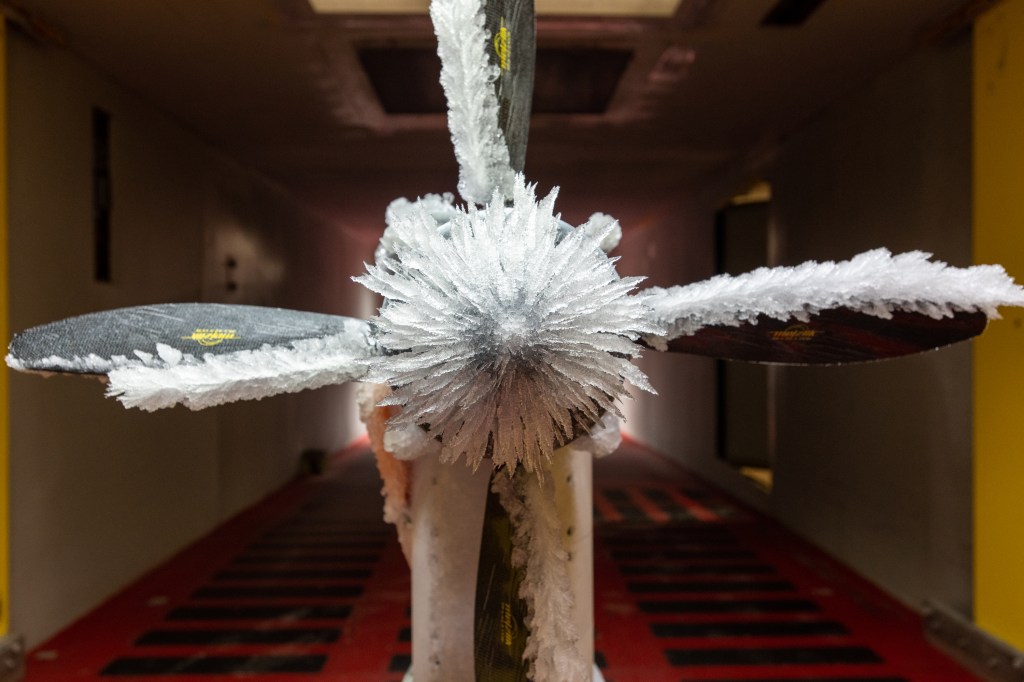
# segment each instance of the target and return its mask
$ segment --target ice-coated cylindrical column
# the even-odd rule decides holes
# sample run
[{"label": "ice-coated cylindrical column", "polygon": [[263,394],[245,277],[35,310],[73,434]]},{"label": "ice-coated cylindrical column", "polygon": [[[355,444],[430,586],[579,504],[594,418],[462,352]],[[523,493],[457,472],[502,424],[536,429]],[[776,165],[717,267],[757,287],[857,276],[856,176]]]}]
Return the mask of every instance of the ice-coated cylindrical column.
[{"label": "ice-coated cylindrical column", "polygon": [[[412,585],[413,681],[418,682],[476,682],[474,658],[475,609],[479,558],[488,487],[492,474],[490,467],[482,466],[475,472],[460,463],[441,464],[436,457],[424,457],[413,462],[410,514],[413,521],[411,549]],[[565,448],[555,453],[545,484],[553,491],[562,530],[562,541],[569,558],[568,569],[574,622],[579,635],[577,653],[583,661],[593,661],[593,582],[592,457],[587,451]]]}]

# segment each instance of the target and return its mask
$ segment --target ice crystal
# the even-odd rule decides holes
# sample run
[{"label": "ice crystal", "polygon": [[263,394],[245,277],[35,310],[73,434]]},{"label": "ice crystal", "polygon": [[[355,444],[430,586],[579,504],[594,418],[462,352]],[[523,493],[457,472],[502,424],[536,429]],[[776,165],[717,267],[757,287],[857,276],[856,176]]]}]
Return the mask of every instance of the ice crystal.
[{"label": "ice crystal", "polygon": [[638,298],[629,295],[641,278],[621,278],[599,245],[613,227],[607,220],[603,231],[584,226],[559,236],[559,218],[552,212],[557,191],[537,202],[534,189],[518,176],[509,206],[497,191],[487,207],[458,212],[446,226],[439,226],[427,210],[409,211],[392,225],[394,255],[370,267],[358,281],[387,299],[375,323],[382,356],[373,361],[368,379],[391,385],[395,392],[384,402],[405,408],[390,423],[394,429],[422,426],[442,442],[442,458],[448,462],[464,456],[474,468],[488,455],[512,472],[520,462],[532,472],[560,445],[589,430],[606,412],[620,414],[615,402],[625,395],[624,380],[653,392],[643,373],[629,361],[639,355],[638,335],[656,331],[644,321],[649,315]]},{"label": "ice crystal", "polygon": [[615,249],[621,240],[622,234],[621,227],[616,219],[604,213],[594,213],[585,224],[591,233],[596,234],[599,232],[604,235],[600,240],[600,247],[605,253],[609,253]]},{"label": "ice crystal", "polygon": [[574,615],[574,605],[569,574],[569,556],[562,543],[563,529],[559,519],[553,486],[543,484],[544,472],[512,478],[496,476],[492,484],[510,518],[513,530],[511,561],[525,572],[519,595],[527,604],[527,623],[530,633],[523,656],[530,664],[530,679],[536,682],[583,682],[591,680],[590,664],[581,658],[578,646],[579,636]]},{"label": "ice crystal", "polygon": [[1024,289],[1014,283],[1001,266],[987,265],[959,268],[929,259],[932,254],[916,251],[893,256],[887,249],[876,249],[858,255],[847,261],[821,263],[810,261],[794,267],[763,268],[738,276],[723,275],[691,285],[648,289],[640,295],[654,313],[651,323],[663,326],[664,332],[648,341],[670,340],[712,325],[735,325],[756,320],[760,315],[782,320],[793,318],[802,321],[823,310],[840,307],[888,319],[894,311],[915,312],[935,318],[948,317],[959,311],[983,311],[991,318],[998,318],[997,306],[1024,306]]},{"label": "ice crystal", "polygon": [[375,259],[378,261],[394,255],[394,232],[391,226],[408,216],[422,210],[427,211],[437,223],[442,224],[447,223],[458,211],[453,202],[454,198],[451,193],[445,193],[441,195],[428,194],[414,201],[403,198],[396,199],[387,208],[385,214],[385,229],[375,253]]},{"label": "ice crystal", "polygon": [[376,349],[370,337],[370,326],[362,320],[348,320],[342,333],[321,338],[298,340],[286,346],[265,346],[259,349],[198,357],[183,353],[163,344],[157,344],[157,357],[137,351],[138,360],[119,359],[106,370],[109,381],[107,394],[115,397],[126,406],[152,411],[180,404],[195,410],[241,400],[252,400],[360,379],[366,372],[368,358]]},{"label": "ice crystal", "polygon": [[456,157],[460,166],[459,193],[468,201],[484,205],[496,189],[508,194],[514,180],[504,136],[498,124],[498,100],[493,85],[499,74],[498,67],[490,63],[485,52],[488,40],[481,0],[450,0],[446,2],[431,2],[430,13],[438,43],[438,53],[442,62],[441,81],[448,104],[448,121]]}]

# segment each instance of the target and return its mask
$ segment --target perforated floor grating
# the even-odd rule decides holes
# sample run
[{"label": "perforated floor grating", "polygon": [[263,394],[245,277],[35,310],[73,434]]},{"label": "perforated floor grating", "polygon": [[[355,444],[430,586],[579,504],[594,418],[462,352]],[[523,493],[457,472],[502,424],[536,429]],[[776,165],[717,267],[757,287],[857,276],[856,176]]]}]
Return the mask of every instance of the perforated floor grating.
[{"label": "perforated floor grating", "polygon": [[617,454],[599,461],[595,469],[595,545],[597,646],[601,653],[608,682],[938,682],[976,679],[929,646],[924,640],[920,618],[820,552],[755,513],[747,511],[660,456],[628,442]]},{"label": "perforated floor grating", "polygon": [[[608,682],[952,682],[975,679],[930,647],[921,636],[921,619],[825,556],[759,516],[744,510],[660,456],[629,442],[617,454],[599,461],[595,468],[595,602],[597,662]],[[29,654],[27,682],[68,682],[74,680],[157,680],[164,682],[241,679],[264,682],[318,679],[346,682],[399,682],[411,661],[409,573],[392,530],[381,521],[379,485],[372,458],[362,446],[338,456],[323,476],[298,481],[214,532]]]}]

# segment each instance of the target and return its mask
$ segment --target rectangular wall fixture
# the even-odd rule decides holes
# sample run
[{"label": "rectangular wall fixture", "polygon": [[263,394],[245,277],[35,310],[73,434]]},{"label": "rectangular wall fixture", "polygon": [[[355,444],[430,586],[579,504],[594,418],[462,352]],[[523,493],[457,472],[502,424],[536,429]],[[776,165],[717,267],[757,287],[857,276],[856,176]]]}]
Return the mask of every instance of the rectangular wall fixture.
[{"label": "rectangular wall fixture", "polygon": [[110,113],[100,108],[94,108],[92,121],[93,139],[93,182],[94,236],[94,279],[99,282],[111,282],[111,194],[110,149]]}]

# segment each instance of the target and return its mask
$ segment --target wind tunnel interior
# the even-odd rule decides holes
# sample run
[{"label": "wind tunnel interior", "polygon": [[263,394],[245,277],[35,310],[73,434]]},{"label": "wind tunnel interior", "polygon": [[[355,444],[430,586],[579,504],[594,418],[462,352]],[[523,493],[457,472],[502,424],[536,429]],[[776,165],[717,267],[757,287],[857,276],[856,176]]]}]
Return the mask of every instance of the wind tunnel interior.
[{"label": "wind tunnel interior", "polygon": [[[73,0],[18,0],[2,45],[6,80],[9,318],[12,331],[90,311],[148,303],[192,300],[267,305],[362,317],[374,315],[377,301],[352,280],[372,258],[390,200],[456,190],[457,173],[437,89],[426,15],[318,14],[303,0],[233,0],[221,3],[125,3],[86,10]],[[619,273],[648,277],[643,286],[687,283],[713,276],[726,262],[771,265],[846,258],[873,248],[927,251],[956,266],[974,258],[974,96],[976,36],[959,0],[825,2],[801,21],[766,22],[776,1],[682,0],[667,18],[540,16],[537,98],[525,171],[541,195],[559,186],[558,210],[574,225],[600,210],[622,223]],[[676,459],[700,477],[801,535],[912,608],[935,601],[970,619],[975,609],[974,387],[970,344],[897,361],[835,368],[775,368],[734,380],[759,396],[734,404],[723,401],[724,370],[710,359],[648,353],[640,363],[660,395],[638,394],[626,407],[629,437]],[[292,480],[306,450],[338,451],[362,435],[349,385],[193,413],[180,408],[151,415],[125,410],[92,381],[10,376],[10,627],[34,645],[57,633],[139,576]],[[733,465],[746,457],[771,474],[769,491]],[[752,205],[758,217],[741,225],[728,221]],[[744,420],[757,420],[756,436],[744,441]]]}]

